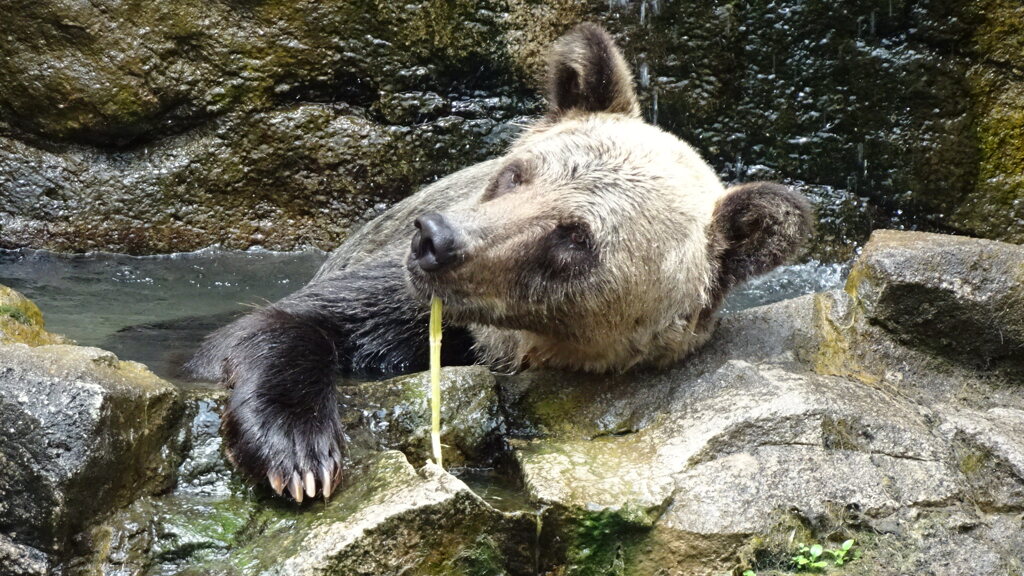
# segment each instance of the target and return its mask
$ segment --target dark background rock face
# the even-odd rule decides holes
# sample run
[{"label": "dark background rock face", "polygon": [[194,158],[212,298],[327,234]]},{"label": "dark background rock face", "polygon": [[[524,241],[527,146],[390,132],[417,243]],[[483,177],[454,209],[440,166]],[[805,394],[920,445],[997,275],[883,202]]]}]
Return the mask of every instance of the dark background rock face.
[{"label": "dark background rock face", "polygon": [[103,249],[138,253],[188,250],[216,243],[232,247],[337,246],[352,226],[434,178],[502,152],[523,121],[543,111],[537,92],[546,45],[580,20],[600,21],[618,37],[636,74],[647,118],[694,144],[726,179],[790,179],[838,189],[869,200],[883,219],[899,213],[901,222],[1021,242],[1024,236],[1024,7],[1014,0],[858,0],[854,2],[635,2],[419,1],[397,5],[362,1],[299,1],[68,2],[15,0],[0,25],[0,247],[27,246],[74,250]]}]

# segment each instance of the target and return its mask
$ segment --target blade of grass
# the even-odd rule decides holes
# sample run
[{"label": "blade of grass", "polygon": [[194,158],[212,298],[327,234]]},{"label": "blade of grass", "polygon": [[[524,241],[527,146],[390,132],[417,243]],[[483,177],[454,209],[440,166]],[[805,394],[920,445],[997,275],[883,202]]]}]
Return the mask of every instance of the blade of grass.
[{"label": "blade of grass", "polygon": [[442,333],[442,301],[434,296],[431,301],[431,308],[429,326],[429,340],[431,383],[431,440],[434,459],[438,466],[443,467],[442,460],[440,432],[441,393],[440,385],[441,375],[441,362],[440,357]]}]

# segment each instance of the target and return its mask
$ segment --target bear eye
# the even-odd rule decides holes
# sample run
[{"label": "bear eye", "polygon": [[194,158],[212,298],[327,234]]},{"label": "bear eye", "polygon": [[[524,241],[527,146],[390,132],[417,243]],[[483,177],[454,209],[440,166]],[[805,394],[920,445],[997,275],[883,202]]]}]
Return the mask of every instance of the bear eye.
[{"label": "bear eye", "polygon": [[588,272],[598,264],[598,251],[589,228],[585,223],[564,223],[556,226],[554,230],[548,235],[548,248],[546,252],[547,256],[544,267],[546,280],[579,280],[585,278]]},{"label": "bear eye", "polygon": [[588,228],[585,224],[579,223],[568,223],[558,225],[558,233],[565,241],[569,248],[588,250],[592,248],[591,236]]},{"label": "bear eye", "polygon": [[526,168],[524,163],[520,160],[514,160],[502,169],[488,187],[484,195],[484,201],[496,198],[500,196],[515,190],[526,181]]}]

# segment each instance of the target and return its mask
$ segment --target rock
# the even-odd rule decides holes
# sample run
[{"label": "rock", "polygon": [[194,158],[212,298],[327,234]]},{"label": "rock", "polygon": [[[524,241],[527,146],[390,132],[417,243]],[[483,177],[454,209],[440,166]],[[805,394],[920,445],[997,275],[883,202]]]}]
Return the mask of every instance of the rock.
[{"label": "rock", "polygon": [[[398,446],[419,462],[429,457],[428,374],[420,374],[341,387],[350,464],[342,490],[325,506],[321,501],[301,508],[273,496],[266,487],[238,476],[224,459],[219,435],[220,413],[226,391],[195,391],[185,397],[188,425],[182,430],[184,455],[177,470],[176,489],[164,495],[141,498],[87,532],[85,548],[91,552],[69,563],[70,574],[84,576],[100,565],[102,573],[176,573],[191,568],[199,573],[250,573],[255,566],[290,574],[320,574],[336,563],[339,573],[383,574],[441,566],[448,573],[496,574],[523,573],[522,548],[535,533],[534,518],[496,511],[455,478],[430,466],[417,474],[402,453],[385,451]],[[502,425],[494,377],[483,367],[445,368],[443,430],[447,466],[486,465],[500,453],[495,444]],[[280,548],[290,541],[287,553]]]},{"label": "rock", "polygon": [[[341,387],[342,420],[349,438],[349,450],[354,456],[366,450],[398,449],[405,453],[414,462],[422,463],[431,456],[430,437],[429,372],[382,381]],[[442,425],[443,461],[446,467],[481,466],[491,465],[500,452],[500,437],[505,431],[505,421],[500,406],[495,378],[485,366],[444,367],[442,383]]]},{"label": "rock", "polygon": [[44,576],[48,573],[49,563],[47,556],[42,552],[32,547],[16,544],[7,536],[0,534],[0,576]]},{"label": "rock", "polygon": [[268,497],[236,474],[225,458],[221,446],[219,414],[228,392],[220,389],[200,390],[183,393],[184,414],[174,447],[180,451],[173,490],[165,493],[144,496],[110,515],[78,537],[83,554],[64,564],[68,576],[92,576],[96,574],[141,574],[151,570],[166,573],[179,571],[201,560],[222,559],[231,547],[245,543],[244,535]]},{"label": "rock", "polygon": [[336,574],[531,574],[532,559],[528,550],[536,531],[533,517],[500,513],[486,504],[460,481],[430,464],[416,472],[401,453],[390,451],[372,455],[350,479],[350,485],[326,503],[302,508],[278,499],[260,502],[260,509],[248,520],[242,541],[227,554],[202,554],[180,559],[178,566],[184,574],[278,574],[301,575]]},{"label": "rock", "polygon": [[[506,144],[511,134],[498,123],[504,112],[495,108],[479,120],[446,115],[410,126],[393,126],[376,122],[362,110],[340,105],[304,103],[260,113],[229,115],[209,122],[206,126],[115,154],[90,148],[51,151],[0,136],[0,247],[31,245],[69,251],[100,249],[131,253],[180,252],[217,244],[230,248],[262,247],[274,249],[314,244],[328,249],[344,239],[352,225],[376,213],[380,205],[402,198],[422,182],[483,159]],[[77,216],[66,220],[58,215],[73,213]]]},{"label": "rock", "polygon": [[812,258],[827,262],[843,262],[851,260],[856,255],[856,250],[866,242],[872,230],[882,224],[883,214],[879,208],[872,205],[867,197],[859,196],[847,190],[826,185],[811,185],[801,182],[790,184],[811,202],[814,208],[816,231],[807,249],[807,255]]},{"label": "rock", "polygon": [[219,388],[211,390],[197,390],[190,393],[184,398],[185,408],[184,421],[190,424],[182,431],[183,439],[181,443],[184,456],[178,468],[176,491],[203,496],[223,496],[233,493],[229,486],[232,477],[230,464],[225,460],[220,433],[220,416],[228,396],[228,391]]},{"label": "rock", "polygon": [[[910,233],[876,232],[856,266],[882,269],[868,280],[855,268],[846,292],[812,295],[726,316],[708,346],[678,367],[655,374],[643,372],[602,377],[533,371],[500,380],[511,432],[526,436],[512,443],[528,495],[542,509],[541,564],[565,574],[614,573],[691,573],[753,568],[759,573],[789,569],[796,542],[823,543],[827,548],[852,537],[865,555],[846,569],[853,574],[1001,574],[1020,563],[1012,552],[1022,543],[1024,402],[1016,372],[995,372],[949,359],[904,338],[903,333],[927,334],[915,326],[911,307],[934,306],[935,316],[961,317],[956,339],[987,342],[1020,316],[1010,315],[1020,285],[1009,272],[1022,264],[1017,247],[981,240]],[[892,294],[910,320],[883,329],[878,294]],[[952,293],[943,298],[900,293],[905,278]],[[961,316],[974,309],[985,320],[968,323]]]},{"label": "rock", "polygon": [[926,233],[876,231],[851,272],[847,287],[868,320],[883,327],[902,342],[948,357],[981,370],[1005,368],[1024,375],[1024,246]]},{"label": "rock", "polygon": [[[655,569],[655,559],[674,558],[673,569],[683,572],[713,562],[710,552],[744,544],[751,534],[769,533],[783,513],[796,513],[814,523],[839,509],[855,508],[869,518],[883,518],[902,508],[951,502],[961,494],[963,488],[944,459],[946,449],[932,434],[921,408],[848,380],[796,373],[778,365],[729,361],[713,373],[677,387],[664,412],[637,433],[588,439],[544,438],[520,444],[515,451],[530,497],[547,507],[554,526],[592,522],[591,516],[620,516],[619,521],[646,535],[612,534],[604,545],[606,554],[620,544],[630,566],[639,573]],[[581,554],[593,542],[569,539],[564,552],[570,574],[609,568],[610,558]],[[652,545],[658,554],[643,552]]]},{"label": "rock", "polygon": [[65,552],[72,537],[101,514],[127,503],[140,494],[166,489],[171,484],[175,455],[166,449],[180,413],[177,390],[138,364],[118,361],[115,356],[102,350],[65,345],[50,345],[31,348],[23,344],[0,345],[0,418],[5,432],[0,439],[0,468],[6,471],[0,479],[0,530],[18,544],[34,547],[51,554]]},{"label": "rock", "polygon": [[[830,192],[824,213],[846,212],[859,230],[865,216],[843,209],[869,197],[880,222],[891,216],[1014,241],[1024,240],[1024,132],[1024,82],[1013,70],[1020,53],[1021,7],[1010,0],[974,0],[951,4],[851,1],[837,13],[832,5],[795,2],[723,5],[652,2],[448,2],[421,0],[396,7],[337,0],[250,5],[227,1],[124,4],[105,0],[73,8],[58,2],[18,2],[0,25],[0,76],[6,79],[0,93],[0,245],[149,252],[181,251],[217,243],[230,247],[335,246],[365,217],[442,174],[500,153],[525,119],[543,112],[536,93],[545,50],[552,40],[579,21],[600,21],[618,37],[637,78],[646,117],[693,143],[727,180],[762,178],[798,180]],[[818,257],[843,258],[857,234],[826,228]]]},{"label": "rock", "polygon": [[297,526],[287,523],[268,526],[264,541],[284,548],[283,562],[279,550],[271,554],[268,574],[363,574],[367,575],[407,573],[484,574],[527,574],[531,561],[528,545],[536,532],[534,518],[503,515],[489,507],[460,481],[429,463],[417,473],[398,452],[385,452],[379,456],[363,478],[337,502],[333,502],[320,514],[304,515]]},{"label": "rock", "polygon": [[950,410],[943,428],[957,447],[958,465],[972,487],[971,499],[985,510],[1015,510],[1024,509],[1024,411],[1010,408],[992,408],[983,413],[962,410]]},{"label": "rock", "polygon": [[54,344],[64,344],[69,342],[61,336],[52,334],[46,331],[43,317],[38,307],[32,302],[16,291],[0,284],[0,345],[15,343],[20,343],[35,346]]},{"label": "rock", "polygon": [[80,538],[89,553],[73,559],[65,565],[65,573],[74,576],[91,576],[95,574],[142,574],[148,571],[178,571],[204,560],[216,560],[224,557],[230,547],[243,541],[243,535],[259,508],[258,500],[239,485],[234,494],[205,495],[185,490],[161,497],[144,496],[90,529]]},{"label": "rock", "polygon": [[[176,252],[207,246],[286,248],[311,244],[331,248],[379,205],[406,196],[415,186],[502,151],[523,114],[538,112],[536,97],[522,97],[519,67],[507,56],[510,44],[493,41],[504,33],[496,6],[427,1],[401,10],[338,1],[242,7],[228,1],[128,7],[109,2],[74,11],[55,3],[21,7],[0,30],[6,39],[0,68],[12,82],[0,89],[0,122],[9,125],[0,138],[0,246],[36,246],[79,251],[99,248],[133,253]],[[497,75],[466,75],[485,64]]]}]

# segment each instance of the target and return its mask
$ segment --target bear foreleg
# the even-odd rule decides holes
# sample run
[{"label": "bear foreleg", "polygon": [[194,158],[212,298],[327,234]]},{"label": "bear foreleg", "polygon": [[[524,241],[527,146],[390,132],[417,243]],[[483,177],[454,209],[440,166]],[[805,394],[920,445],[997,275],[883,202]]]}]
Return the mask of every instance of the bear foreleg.
[{"label": "bear foreleg", "polygon": [[[413,300],[406,289],[404,268],[398,263],[386,261],[330,274],[276,303],[244,317],[210,335],[187,367],[197,377],[220,380],[233,390],[221,422],[228,455],[236,466],[256,478],[267,478],[277,493],[287,490],[296,501],[321,493],[327,498],[340,480],[344,433],[338,417],[335,381],[340,374],[391,374],[424,368],[427,358],[427,304]],[[464,330],[454,328],[446,333],[447,363],[469,361],[469,338]]]}]

